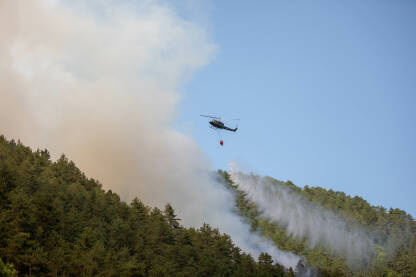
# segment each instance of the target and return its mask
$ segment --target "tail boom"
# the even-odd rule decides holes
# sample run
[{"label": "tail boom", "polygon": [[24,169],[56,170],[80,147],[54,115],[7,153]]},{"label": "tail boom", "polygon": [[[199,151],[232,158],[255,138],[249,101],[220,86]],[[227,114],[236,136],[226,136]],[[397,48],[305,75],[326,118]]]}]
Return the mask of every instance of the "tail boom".
[{"label": "tail boom", "polygon": [[237,127],[233,129],[226,127],[225,127],[222,129],[228,130],[234,132],[236,132],[238,129],[238,127]]}]

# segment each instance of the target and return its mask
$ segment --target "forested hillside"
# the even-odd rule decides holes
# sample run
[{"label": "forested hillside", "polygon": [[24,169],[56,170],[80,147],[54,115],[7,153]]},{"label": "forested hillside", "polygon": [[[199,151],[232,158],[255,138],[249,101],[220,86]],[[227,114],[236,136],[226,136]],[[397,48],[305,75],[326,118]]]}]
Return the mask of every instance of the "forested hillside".
[{"label": "forested hillside", "polygon": [[[0,276],[241,276],[294,276],[294,272],[274,263],[268,254],[261,254],[258,262],[233,244],[230,237],[207,225],[196,229],[182,227],[172,206],[167,204],[163,210],[146,206],[138,198],[128,204],[120,200],[119,196],[111,191],[104,191],[98,181],[86,177],[75,165],[64,156],[53,163],[47,150],[33,151],[19,142],[9,141],[0,135]],[[343,255],[335,255],[323,246],[310,247],[306,241],[293,238],[286,233],[284,227],[264,217],[259,209],[231,180],[227,172],[219,171],[227,187],[236,194],[236,205],[240,214],[245,217],[252,229],[273,240],[279,249],[304,257],[306,263],[316,269],[319,276],[416,276],[416,224],[412,216],[401,210],[372,206],[361,197],[351,197],[343,193],[316,187],[298,187],[289,181],[283,182],[267,177],[275,186],[282,186],[297,193],[309,201],[337,214],[352,224],[358,224],[374,235],[375,243],[371,259],[364,268],[351,269]],[[387,247],[388,243],[395,245],[394,251],[390,253]]]},{"label": "forested hillside", "polygon": [[195,229],[182,227],[173,209],[169,204],[162,210],[145,206],[138,198],[128,204],[120,200],[119,196],[111,191],[104,191],[98,181],[86,177],[75,165],[64,156],[53,163],[47,150],[33,152],[30,148],[0,136],[0,275],[5,276],[104,276],[294,276],[293,271],[274,263],[268,254],[262,253],[257,263],[251,256],[241,252],[232,242],[230,237],[207,225]]},{"label": "forested hillside", "polygon": [[[345,257],[332,254],[329,249],[321,246],[309,247],[306,238],[302,240],[296,239],[288,235],[284,227],[275,222],[271,222],[268,218],[264,217],[259,209],[253,202],[249,201],[246,194],[230,179],[230,175],[223,170],[218,173],[223,176],[227,186],[236,193],[238,210],[241,215],[245,216],[253,231],[258,231],[263,235],[273,240],[280,249],[295,253],[306,258],[307,262],[318,270],[318,275],[325,276],[416,276],[416,223],[411,215],[399,209],[386,209],[382,207],[371,206],[368,202],[359,197],[351,197],[342,192],[337,192],[317,187],[309,187],[299,188],[289,181],[285,182],[266,177],[274,186],[282,186],[303,196],[305,199],[335,213],[344,219],[347,223],[361,226],[373,236],[375,245],[370,262],[363,267],[354,270],[349,267]],[[394,251],[390,253],[387,247],[390,243],[395,245]]]}]

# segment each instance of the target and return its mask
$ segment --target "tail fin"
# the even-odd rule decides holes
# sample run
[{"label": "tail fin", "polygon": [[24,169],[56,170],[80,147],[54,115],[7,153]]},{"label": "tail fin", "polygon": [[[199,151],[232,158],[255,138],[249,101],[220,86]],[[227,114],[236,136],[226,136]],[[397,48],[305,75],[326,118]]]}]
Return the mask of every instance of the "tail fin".
[{"label": "tail fin", "polygon": [[233,132],[236,132],[238,129],[238,127],[237,127],[233,129]]}]

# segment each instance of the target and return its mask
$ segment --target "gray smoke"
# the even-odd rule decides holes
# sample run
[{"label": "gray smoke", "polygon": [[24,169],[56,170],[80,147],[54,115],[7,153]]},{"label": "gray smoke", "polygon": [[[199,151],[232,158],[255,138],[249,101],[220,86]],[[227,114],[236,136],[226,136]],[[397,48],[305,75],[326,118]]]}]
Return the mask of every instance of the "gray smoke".
[{"label": "gray smoke", "polygon": [[230,164],[230,171],[231,178],[238,188],[247,194],[248,199],[257,205],[261,212],[262,216],[284,228],[287,234],[293,238],[302,240],[306,239],[310,247],[323,246],[330,250],[333,254],[342,256],[346,258],[348,263],[352,267],[357,267],[365,265],[370,261],[374,245],[372,236],[365,230],[357,225],[347,224],[345,220],[341,217],[332,212],[310,202],[301,195],[290,189],[272,182],[270,178],[258,176],[251,174],[244,174],[240,172],[235,164]]},{"label": "gray smoke", "polygon": [[270,242],[250,233],[248,226],[231,212],[233,200],[232,195],[210,177],[212,169],[210,162],[190,137],[176,131],[172,127],[176,114],[175,107],[180,98],[179,89],[192,75],[196,70],[211,61],[217,47],[210,39],[204,27],[183,18],[165,1],[120,1],[104,0],[74,1],[34,0],[0,0],[0,132],[7,137],[19,139],[34,148],[48,148],[55,159],[63,152],[89,176],[99,179],[105,188],[115,190],[126,202],[138,197],[148,205],[161,207],[170,202],[186,226],[200,226],[205,222],[231,235],[237,246],[257,257],[260,252],[265,251],[271,253],[274,260],[286,266],[295,266],[299,258],[277,250]]}]

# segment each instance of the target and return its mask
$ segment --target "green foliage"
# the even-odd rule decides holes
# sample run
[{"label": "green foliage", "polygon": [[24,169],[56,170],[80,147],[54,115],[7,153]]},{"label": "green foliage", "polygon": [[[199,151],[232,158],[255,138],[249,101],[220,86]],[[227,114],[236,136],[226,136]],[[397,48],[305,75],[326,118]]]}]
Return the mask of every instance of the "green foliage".
[{"label": "green foliage", "polygon": [[261,262],[257,263],[251,256],[244,253],[232,243],[230,237],[205,224],[200,229],[184,228],[171,205],[167,204],[163,210],[148,207],[136,198],[129,205],[121,201],[118,195],[110,191],[103,191],[99,182],[87,178],[75,165],[63,155],[56,162],[52,162],[47,151],[33,151],[19,142],[9,141],[0,135],[0,255],[7,263],[0,262],[1,276],[16,276],[18,271],[20,276],[199,276],[286,276],[286,271],[279,265],[273,263],[267,254],[262,254]]},{"label": "green foliage", "polygon": [[17,272],[14,267],[13,264],[8,263],[6,264],[3,263],[2,259],[0,259],[0,277],[13,277],[17,276]]},{"label": "green foliage", "polygon": [[318,276],[416,276],[416,223],[410,215],[399,209],[392,209],[388,211],[384,208],[379,206],[375,207],[360,197],[351,197],[342,192],[336,192],[332,190],[327,190],[319,187],[313,188],[306,186],[302,188],[295,186],[291,181],[283,182],[269,177],[265,177],[276,186],[284,186],[304,196],[307,200],[316,203],[341,216],[350,224],[359,224],[372,232],[378,239],[371,262],[364,269],[352,271],[346,262],[345,257],[332,255],[329,250],[321,246],[310,248],[305,240],[297,240],[287,235],[284,229],[277,224],[273,223],[262,217],[255,204],[249,201],[244,192],[238,190],[238,186],[232,182],[228,173],[221,170],[217,173],[223,177],[226,186],[236,194],[236,204],[240,214],[244,216],[252,227],[252,231],[258,231],[263,235],[273,240],[280,249],[295,253],[305,258],[310,265],[318,270]]}]

